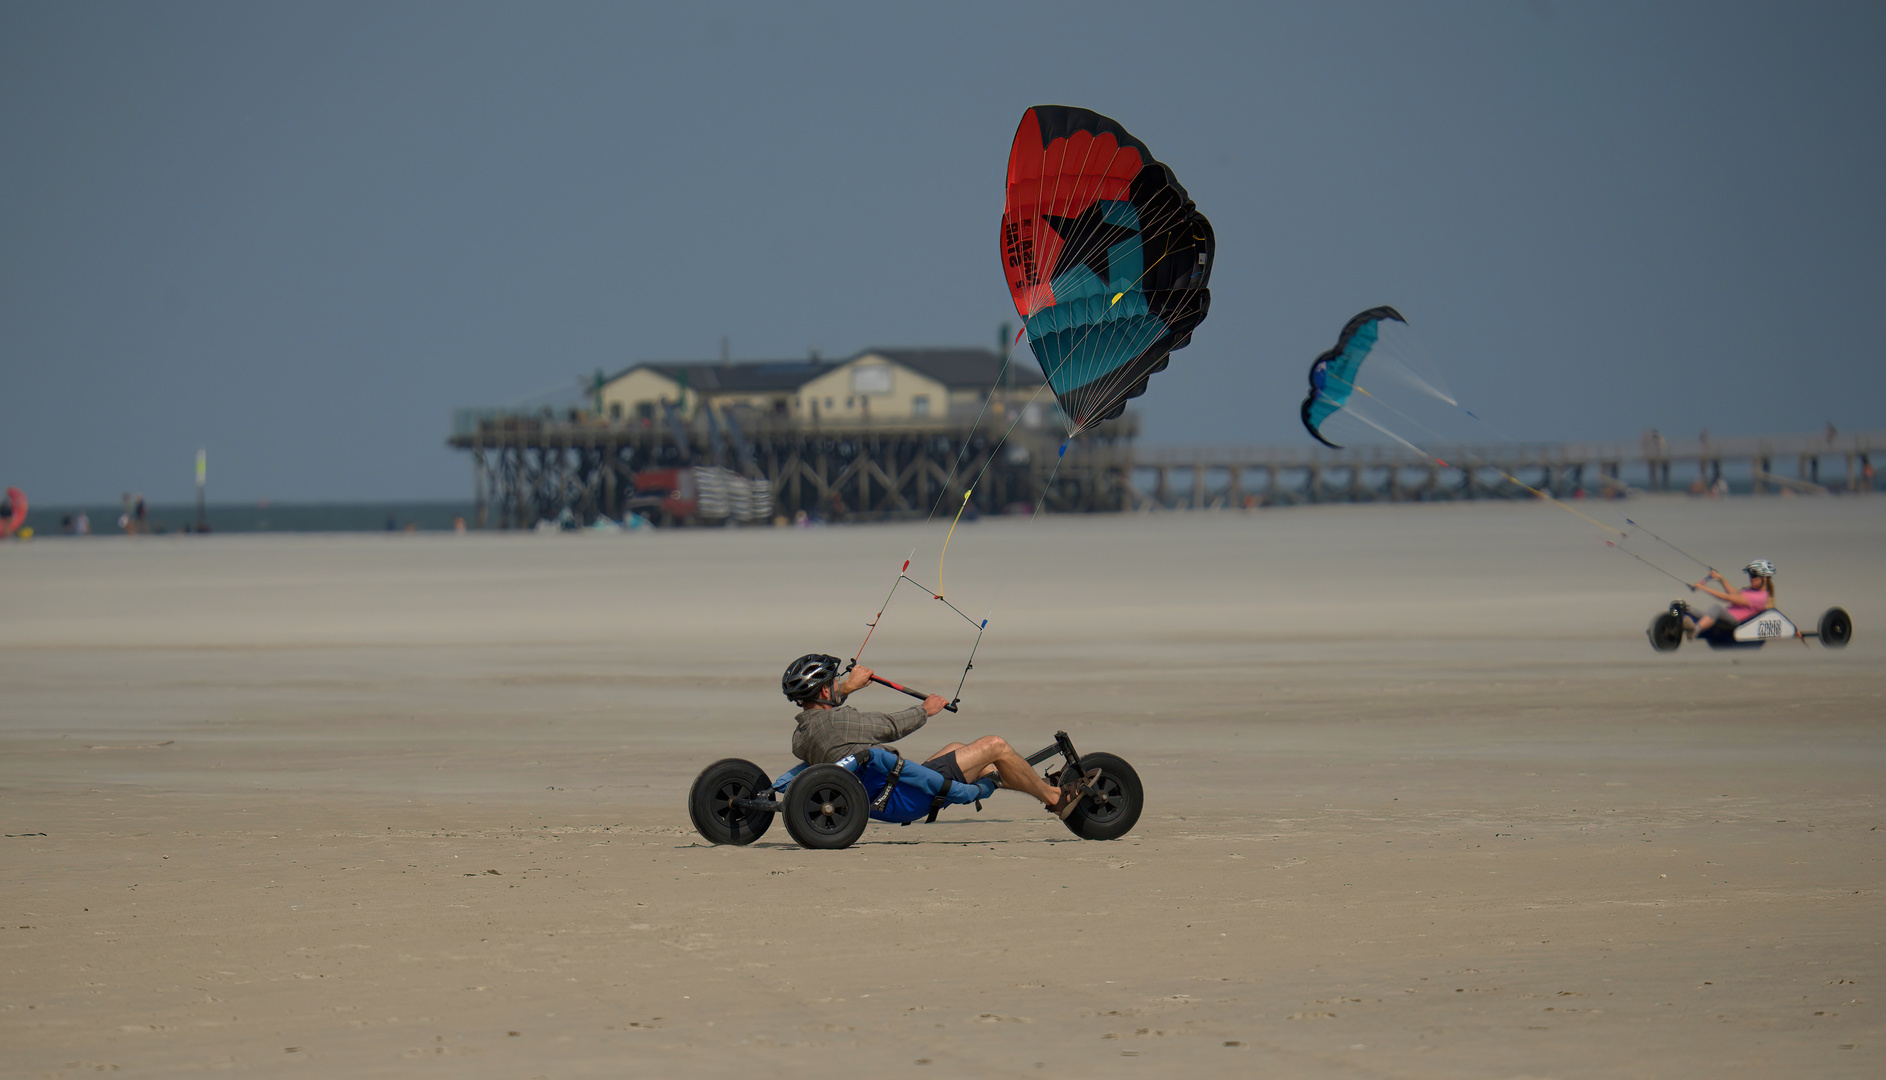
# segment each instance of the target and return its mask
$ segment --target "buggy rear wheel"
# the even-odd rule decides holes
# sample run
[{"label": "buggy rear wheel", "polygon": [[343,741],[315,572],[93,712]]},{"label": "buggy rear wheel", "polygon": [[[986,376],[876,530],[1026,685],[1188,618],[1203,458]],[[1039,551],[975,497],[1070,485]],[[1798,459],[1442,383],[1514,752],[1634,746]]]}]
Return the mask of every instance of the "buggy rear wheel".
[{"label": "buggy rear wheel", "polygon": [[1118,756],[1104,753],[1093,753],[1081,756],[1081,771],[1088,772],[1098,768],[1101,773],[1090,792],[1082,798],[1076,808],[1063,822],[1076,836],[1091,840],[1112,840],[1124,835],[1136,824],[1143,806],[1143,786],[1134,768]]},{"label": "buggy rear wheel", "polygon": [[1852,628],[1850,616],[1843,608],[1835,607],[1827,610],[1821,618],[1818,627],[1819,639],[1824,646],[1831,648],[1843,648],[1850,639]]},{"label": "buggy rear wheel", "polygon": [[1683,641],[1683,624],[1682,617],[1673,612],[1666,611],[1655,617],[1649,626],[1647,632],[1650,642],[1657,652],[1668,652],[1677,650]]},{"label": "buggy rear wheel", "polygon": [[800,846],[812,849],[840,849],[848,847],[860,837],[868,821],[869,802],[861,781],[849,770],[837,765],[821,764],[805,769],[789,784],[783,799],[782,813],[788,831]]},{"label": "buggy rear wheel", "polygon": [[733,805],[733,800],[752,797],[770,786],[770,780],[760,767],[744,759],[724,759],[707,767],[695,780],[689,792],[689,813],[695,828],[709,843],[743,845],[753,843],[769,828],[773,814],[765,811],[747,809]]}]

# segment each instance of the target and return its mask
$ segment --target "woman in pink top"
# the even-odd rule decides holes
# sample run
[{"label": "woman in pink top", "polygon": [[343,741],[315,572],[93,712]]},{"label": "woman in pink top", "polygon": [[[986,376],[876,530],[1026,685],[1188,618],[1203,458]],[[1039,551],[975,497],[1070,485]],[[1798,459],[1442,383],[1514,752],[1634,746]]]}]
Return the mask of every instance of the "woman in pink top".
[{"label": "woman in pink top", "polygon": [[[1711,568],[1705,580],[1697,582],[1693,587],[1710,595],[1724,603],[1713,607],[1710,612],[1697,617],[1693,633],[1706,633],[1718,620],[1727,619],[1732,627],[1773,606],[1775,597],[1774,566],[1769,560],[1757,559],[1744,568],[1751,582],[1746,589],[1732,589],[1720,573]],[[1722,584],[1721,590],[1708,586],[1709,579]]]}]

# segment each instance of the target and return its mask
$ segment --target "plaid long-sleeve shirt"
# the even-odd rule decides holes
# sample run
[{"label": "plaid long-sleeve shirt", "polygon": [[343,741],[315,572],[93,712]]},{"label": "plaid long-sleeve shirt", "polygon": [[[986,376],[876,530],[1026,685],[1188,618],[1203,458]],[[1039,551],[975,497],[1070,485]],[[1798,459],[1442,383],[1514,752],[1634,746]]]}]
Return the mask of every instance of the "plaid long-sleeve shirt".
[{"label": "plaid long-sleeve shirt", "polygon": [[865,713],[845,705],[832,708],[807,708],[799,714],[791,742],[792,753],[801,760],[811,764],[835,763],[848,755],[903,738],[923,727],[928,718],[920,705],[894,713]]}]

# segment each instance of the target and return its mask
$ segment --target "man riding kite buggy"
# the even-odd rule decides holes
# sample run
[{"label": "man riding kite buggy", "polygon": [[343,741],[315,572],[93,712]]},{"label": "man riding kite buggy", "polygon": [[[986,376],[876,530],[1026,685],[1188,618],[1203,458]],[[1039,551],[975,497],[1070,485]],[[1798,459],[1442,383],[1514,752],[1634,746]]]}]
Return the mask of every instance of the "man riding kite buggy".
[{"label": "man riding kite buggy", "polygon": [[[845,704],[847,697],[877,679],[873,670],[859,665],[841,675],[840,659],[826,654],[807,654],[794,661],[782,675],[782,692],[801,709],[791,741],[793,755],[809,765],[835,763],[905,737],[920,729],[929,718],[949,707],[941,696],[927,694],[921,703],[894,714],[862,712]],[[1090,778],[1077,773],[1058,786],[1047,784],[1006,740],[992,734],[969,743],[951,742],[924,760],[921,767],[955,784],[973,786],[990,779],[989,793],[999,786],[1032,794],[1064,820],[1088,790]]]},{"label": "man riding kite buggy", "polygon": [[[1134,767],[1112,753],[1079,753],[1065,732],[1055,732],[1055,742],[1023,758],[1004,740],[990,736],[970,744],[950,743],[922,764],[907,761],[896,749],[876,742],[916,731],[935,712],[954,709],[954,703],[903,687],[858,666],[842,671],[837,657],[811,653],[793,663],[782,678],[782,689],[803,707],[792,745],[801,762],[774,779],[751,761],[727,757],[706,767],[693,782],[688,797],[690,818],[700,835],[712,844],[748,845],[765,834],[775,816],[782,818],[794,841],[810,849],[843,849],[857,841],[871,820],[907,825],[919,820],[933,821],[947,805],[975,803],[977,808],[1001,786],[1026,791],[1049,806],[1067,829],[1083,840],[1115,840],[1137,824],[1143,804],[1143,787]],[[872,681],[924,700],[924,705],[895,714],[863,713],[845,706],[842,699]],[[1055,757],[1063,762],[1041,778],[1032,768]]]}]

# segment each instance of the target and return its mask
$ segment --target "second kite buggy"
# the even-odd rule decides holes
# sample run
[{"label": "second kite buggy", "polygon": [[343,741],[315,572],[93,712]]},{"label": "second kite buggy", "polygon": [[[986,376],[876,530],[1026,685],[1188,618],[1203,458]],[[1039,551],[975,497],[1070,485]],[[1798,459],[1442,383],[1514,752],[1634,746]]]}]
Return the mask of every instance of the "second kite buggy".
[{"label": "second kite buggy", "polygon": [[[1739,623],[1720,618],[1707,630],[1695,633],[1695,637],[1714,649],[1733,648],[1757,648],[1771,640],[1794,639],[1805,645],[1808,638],[1817,638],[1825,648],[1842,648],[1851,640],[1852,620],[1844,609],[1835,606],[1823,613],[1814,631],[1803,631],[1777,608],[1765,609]],[[1678,650],[1686,635],[1685,618],[1694,619],[1695,614],[1684,600],[1672,601],[1668,609],[1654,617],[1646,632],[1655,651],[1668,652]]]}]

